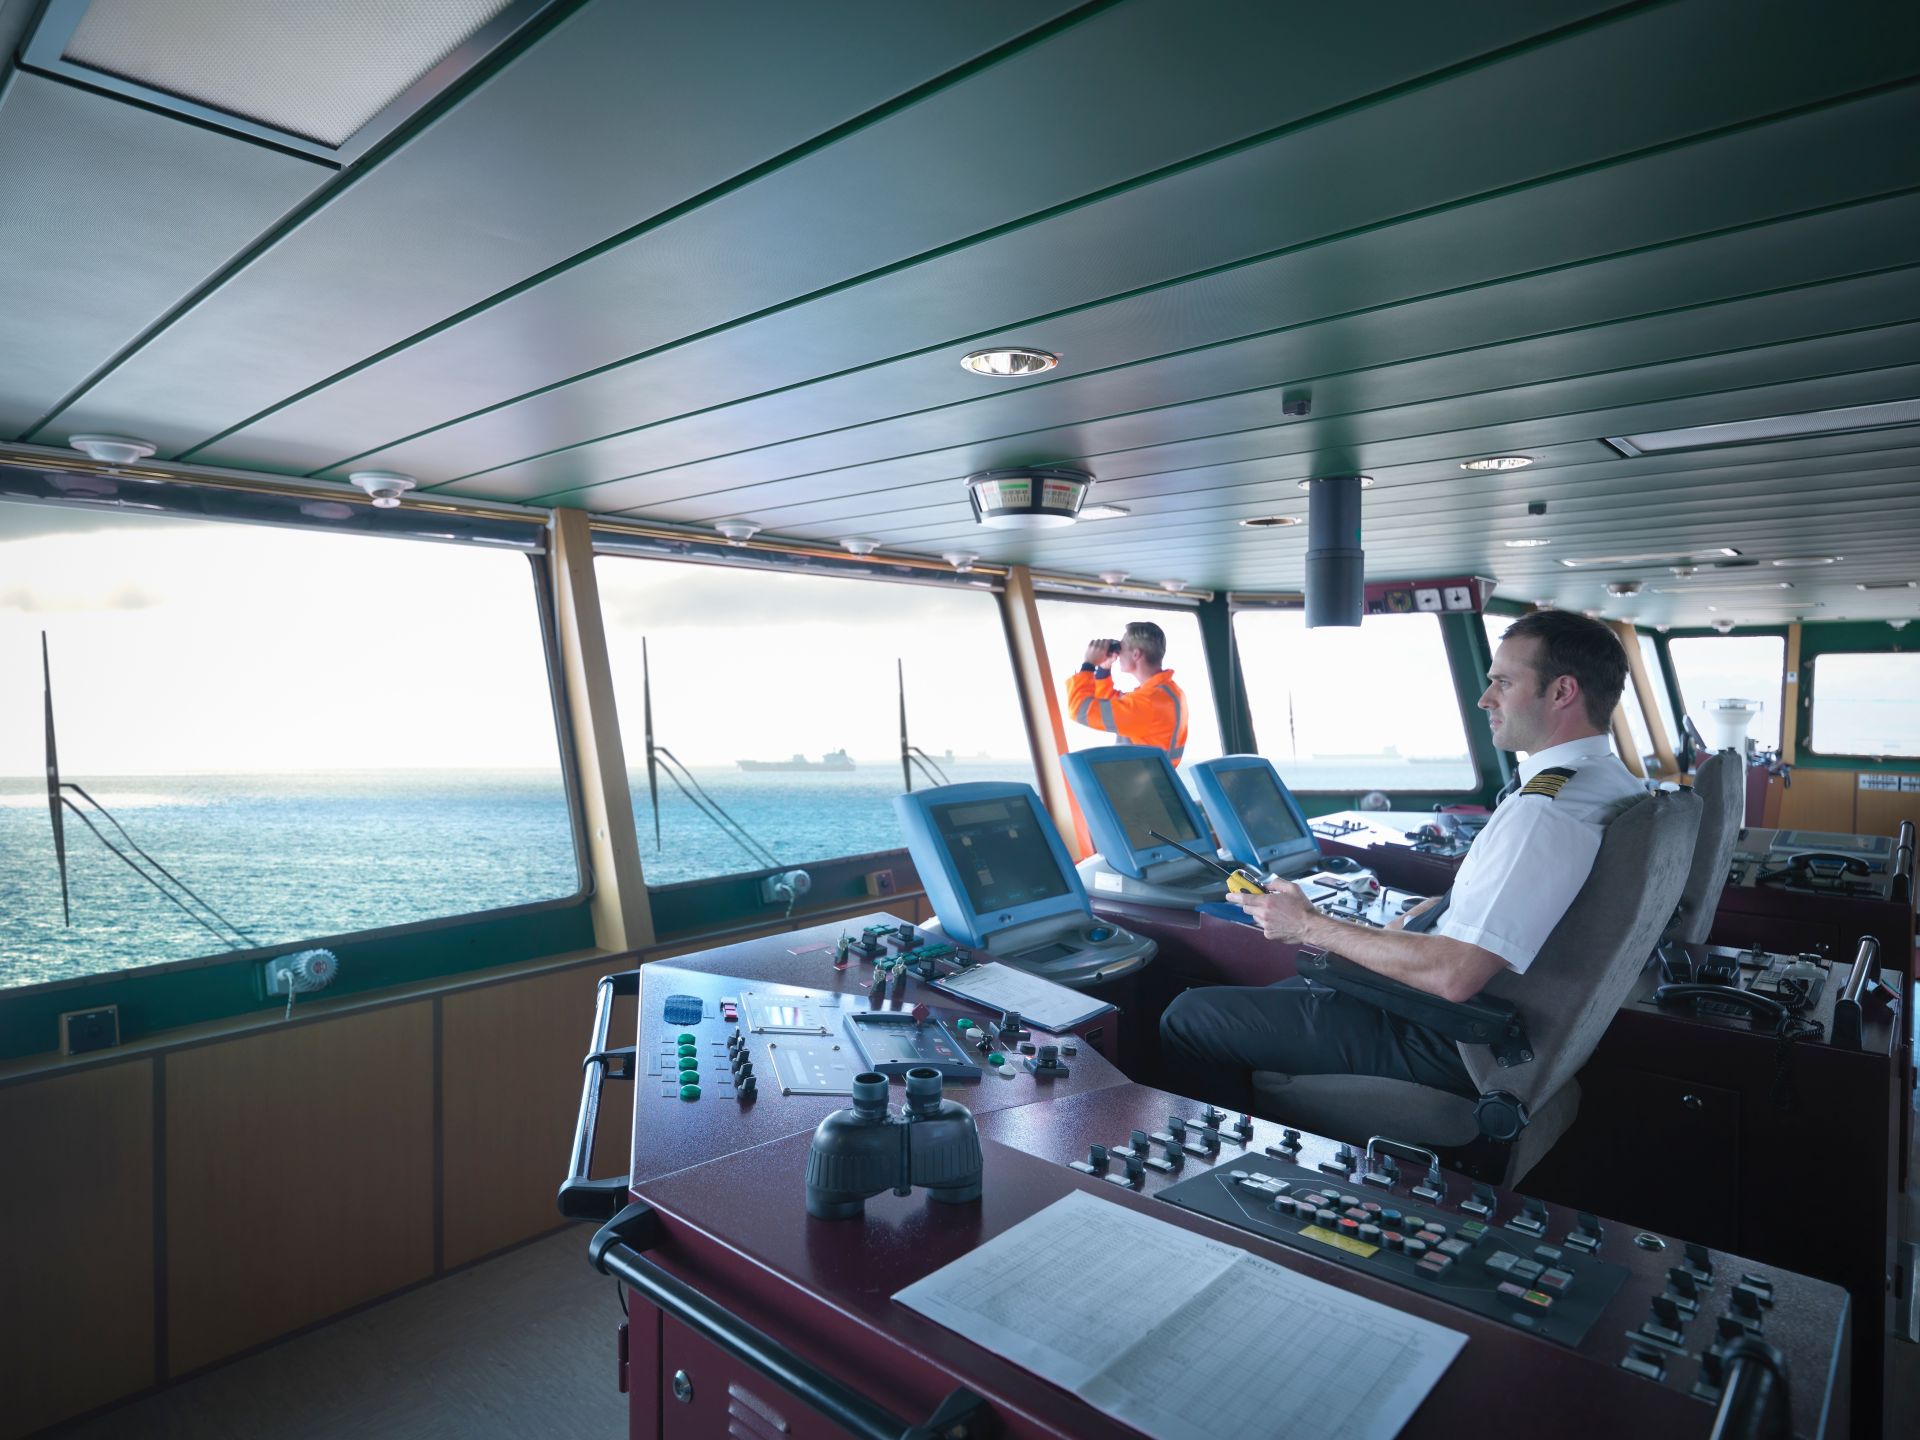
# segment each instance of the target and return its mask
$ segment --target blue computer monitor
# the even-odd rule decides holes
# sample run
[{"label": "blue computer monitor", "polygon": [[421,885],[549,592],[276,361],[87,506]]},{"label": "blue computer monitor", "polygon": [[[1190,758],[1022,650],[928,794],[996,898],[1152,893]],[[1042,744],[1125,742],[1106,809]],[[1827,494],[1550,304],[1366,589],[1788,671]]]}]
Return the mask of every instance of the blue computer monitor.
[{"label": "blue computer monitor", "polygon": [[1221,844],[1239,863],[1281,873],[1304,857],[1318,857],[1318,846],[1301,809],[1269,760],[1254,755],[1231,755],[1193,765],[1194,783]]},{"label": "blue computer monitor", "polygon": [[1204,815],[1180,781],[1164,750],[1152,746],[1114,745],[1089,749],[1062,756],[1062,766],[1100,855],[1117,873],[1143,879],[1148,866],[1184,859],[1180,850],[1147,833],[1151,831],[1209,856],[1214,850]]},{"label": "blue computer monitor", "polygon": [[944,932],[960,944],[985,948],[989,936],[1018,925],[1058,915],[1090,915],[1090,908],[1070,855],[1032,787],[1020,783],[972,782],[897,795],[893,801],[911,856]]}]

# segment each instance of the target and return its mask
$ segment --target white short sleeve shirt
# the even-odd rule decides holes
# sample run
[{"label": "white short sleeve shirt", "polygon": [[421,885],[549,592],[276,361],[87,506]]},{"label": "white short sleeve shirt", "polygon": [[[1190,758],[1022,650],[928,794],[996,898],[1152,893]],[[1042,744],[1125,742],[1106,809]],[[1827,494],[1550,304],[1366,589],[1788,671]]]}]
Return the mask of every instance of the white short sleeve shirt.
[{"label": "white short sleeve shirt", "polygon": [[[1432,929],[1499,955],[1513,971],[1524,973],[1587,879],[1607,823],[1647,791],[1616,757],[1606,736],[1591,736],[1528,755],[1519,765],[1521,789],[1499,805],[1476,839],[1457,873],[1448,905]],[[1526,793],[1526,787],[1548,770],[1573,771],[1569,777],[1548,776],[1537,789],[1544,792],[1560,779],[1556,793]]]}]

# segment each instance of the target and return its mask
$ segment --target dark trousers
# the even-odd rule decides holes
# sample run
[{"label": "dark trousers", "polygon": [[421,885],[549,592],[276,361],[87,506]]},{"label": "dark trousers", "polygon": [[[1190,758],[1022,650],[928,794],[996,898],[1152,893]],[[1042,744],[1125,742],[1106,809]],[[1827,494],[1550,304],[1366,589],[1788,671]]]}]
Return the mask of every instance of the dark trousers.
[{"label": "dark trousers", "polygon": [[1296,976],[1268,987],[1209,987],[1187,990],[1165,1010],[1159,1026],[1171,1088],[1210,1103],[1249,1112],[1256,1104],[1250,1077],[1254,1071],[1275,1071],[1291,1075],[1360,1074],[1404,1080],[1470,1097],[1478,1094],[1454,1043],[1430,1028],[1392,1015],[1364,1001]]}]

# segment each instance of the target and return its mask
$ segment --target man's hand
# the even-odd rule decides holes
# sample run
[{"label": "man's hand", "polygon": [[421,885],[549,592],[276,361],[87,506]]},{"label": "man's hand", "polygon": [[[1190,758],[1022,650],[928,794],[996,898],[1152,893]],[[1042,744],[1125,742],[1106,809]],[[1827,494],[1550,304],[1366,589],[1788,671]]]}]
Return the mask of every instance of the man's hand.
[{"label": "man's hand", "polygon": [[1107,667],[1111,658],[1111,650],[1114,643],[1110,638],[1094,639],[1089,645],[1083,662],[1099,667]]},{"label": "man's hand", "polygon": [[1432,909],[1444,897],[1437,895],[1425,899],[1388,923],[1386,928],[1390,930],[1403,930],[1407,922],[1413,918]]},{"label": "man's hand", "polygon": [[1230,892],[1226,899],[1249,913],[1256,920],[1266,938],[1295,943],[1304,941],[1304,927],[1317,913],[1301,889],[1290,881],[1275,877],[1265,894],[1257,896]]}]

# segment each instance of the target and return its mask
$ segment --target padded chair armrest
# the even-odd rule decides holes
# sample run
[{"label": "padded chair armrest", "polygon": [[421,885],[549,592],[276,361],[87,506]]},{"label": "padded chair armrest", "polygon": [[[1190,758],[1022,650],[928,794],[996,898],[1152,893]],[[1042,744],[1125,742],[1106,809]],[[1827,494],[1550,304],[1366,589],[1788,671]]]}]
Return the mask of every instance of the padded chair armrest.
[{"label": "padded chair armrest", "polygon": [[1532,1061],[1533,1054],[1518,1012],[1510,1003],[1483,993],[1463,1002],[1452,1002],[1379,974],[1331,952],[1303,948],[1297,958],[1298,973],[1352,995],[1400,1017],[1431,1028],[1456,1043],[1487,1046],[1502,1068]]}]

